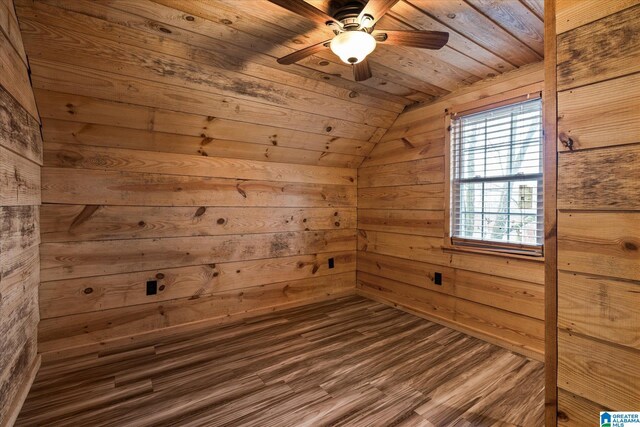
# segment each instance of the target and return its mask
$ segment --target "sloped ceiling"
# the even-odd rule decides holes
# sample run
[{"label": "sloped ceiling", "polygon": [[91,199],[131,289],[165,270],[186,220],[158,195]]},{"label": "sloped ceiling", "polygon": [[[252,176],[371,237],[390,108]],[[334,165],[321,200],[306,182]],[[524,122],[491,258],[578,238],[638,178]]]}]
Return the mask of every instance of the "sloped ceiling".
[{"label": "sloped ceiling", "polygon": [[[277,65],[276,58],[331,37],[330,31],[264,0],[40,0],[16,0],[16,5],[46,140],[68,140],[108,135],[124,146],[148,143],[156,148],[193,154],[329,166],[357,167],[407,105],[428,101],[469,84],[542,59],[542,0],[420,0],[400,1],[378,25],[378,29],[421,29],[449,31],[450,43],[439,52],[379,45],[370,58],[374,78],[358,83],[353,80],[351,69],[328,51],[290,66]],[[324,0],[308,0],[325,11],[333,6]]]}]

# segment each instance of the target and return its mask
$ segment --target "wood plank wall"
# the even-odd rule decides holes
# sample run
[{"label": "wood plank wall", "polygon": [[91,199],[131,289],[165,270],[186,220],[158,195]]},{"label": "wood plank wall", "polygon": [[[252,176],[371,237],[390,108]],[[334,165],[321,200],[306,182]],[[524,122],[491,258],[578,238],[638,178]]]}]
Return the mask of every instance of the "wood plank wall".
[{"label": "wood plank wall", "polygon": [[[355,292],[357,172],[355,168],[374,143],[369,141],[398,114],[361,104],[373,101],[364,96],[350,102],[311,91],[303,104],[303,90],[277,82],[252,87],[246,74],[224,70],[225,55],[203,58],[214,53],[192,46],[197,41],[214,43],[216,39],[192,32],[192,20],[207,28],[217,25],[150,2],[117,2],[113,4],[77,1],[16,1],[25,44],[33,69],[32,79],[43,122],[44,146],[40,307],[40,350],[47,359],[100,351],[166,333]],[[140,16],[163,12],[181,16],[165,25]],[[180,37],[181,41],[158,35],[158,26]],[[157,295],[146,295],[149,281],[157,281]],[[292,84],[301,84],[305,80],[292,74]],[[137,9],[136,15],[116,7]],[[273,70],[274,78],[284,75]]]},{"label": "wood plank wall", "polygon": [[11,425],[17,416],[38,368],[37,343],[39,265],[38,247],[40,242],[39,207],[41,199],[40,182],[40,173],[42,162],[42,144],[38,114],[28,75],[28,65],[12,0],[0,0],[0,426]]},{"label": "wood plank wall", "polygon": [[558,116],[558,307],[558,425],[577,426],[597,424],[600,410],[633,411],[640,407],[640,101],[640,1],[634,0],[583,1],[560,0],[556,5]]},{"label": "wood plank wall", "polygon": [[[461,91],[450,94],[436,102],[403,113],[358,170],[358,293],[421,315],[538,359],[542,359],[544,350],[544,274],[542,262],[501,256],[443,251],[445,192],[445,109],[483,99],[505,97],[510,91],[529,86],[542,87],[543,65],[539,63],[503,75],[491,80],[479,82]],[[442,273],[442,286],[434,285],[435,272]]]}]

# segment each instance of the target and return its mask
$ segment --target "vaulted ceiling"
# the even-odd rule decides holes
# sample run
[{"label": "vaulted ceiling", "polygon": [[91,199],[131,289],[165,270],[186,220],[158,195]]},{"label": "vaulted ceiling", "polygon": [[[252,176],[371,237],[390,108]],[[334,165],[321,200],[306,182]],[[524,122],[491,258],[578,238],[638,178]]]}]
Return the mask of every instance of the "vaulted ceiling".
[{"label": "vaulted ceiling", "polygon": [[[331,31],[265,0],[38,0],[16,0],[16,5],[45,134],[45,141],[70,142],[80,139],[118,139],[118,145],[129,148],[154,149],[192,154],[308,164],[357,167],[407,105],[434,99],[471,83],[541,60],[543,51],[542,0],[411,0],[398,2],[378,24],[378,29],[424,29],[450,32],[449,44],[437,51],[379,45],[370,57],[373,79],[355,83],[351,68],[327,50],[290,66],[277,64],[276,58],[331,37]],[[325,12],[336,6],[325,0],[307,0]]]}]

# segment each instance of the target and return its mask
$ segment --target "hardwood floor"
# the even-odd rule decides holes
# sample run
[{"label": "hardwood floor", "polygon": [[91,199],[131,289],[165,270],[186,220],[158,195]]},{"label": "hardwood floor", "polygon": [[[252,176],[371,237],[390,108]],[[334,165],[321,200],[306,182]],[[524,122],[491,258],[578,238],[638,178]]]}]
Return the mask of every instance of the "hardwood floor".
[{"label": "hardwood floor", "polygon": [[66,360],[44,363],[24,406],[16,425],[79,426],[145,426],[149,425],[212,426],[230,425],[275,426],[309,425],[388,426],[444,426],[543,425],[543,365],[496,346],[384,305],[356,296],[352,296],[253,318],[218,327],[131,346],[118,352],[108,351]]}]

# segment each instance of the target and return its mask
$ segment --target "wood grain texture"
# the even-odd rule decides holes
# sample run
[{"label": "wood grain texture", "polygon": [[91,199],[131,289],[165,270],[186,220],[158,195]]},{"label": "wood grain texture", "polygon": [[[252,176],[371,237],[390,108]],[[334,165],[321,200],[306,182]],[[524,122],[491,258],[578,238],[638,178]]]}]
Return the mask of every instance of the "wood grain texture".
[{"label": "wood grain texture", "polygon": [[[45,319],[62,315],[81,313],[187,298],[195,299],[209,296],[215,293],[283,282],[355,271],[356,251],[332,252],[274,258],[200,265],[188,267],[167,268],[132,273],[113,274],[106,276],[60,280],[41,283],[39,299],[41,318]],[[144,293],[147,280],[158,280],[158,295],[149,296]],[[334,267],[330,269],[328,265],[328,259],[333,259]]]},{"label": "wood grain texture", "polygon": [[621,410],[626,407],[633,407],[640,399],[639,393],[636,386],[640,380],[640,366],[637,362],[640,355],[638,350],[614,346],[560,330],[558,336],[558,386],[577,395],[590,400],[613,410]]},{"label": "wood grain texture", "polygon": [[594,150],[560,153],[558,163],[559,169],[565,171],[558,176],[558,209],[605,210],[640,210],[640,199],[632,196],[640,193],[640,143],[632,145],[610,147]]},{"label": "wood grain texture", "polygon": [[424,316],[434,321],[456,326],[465,332],[473,334],[494,343],[498,343],[514,351],[538,360],[542,359],[544,329],[543,322],[506,312],[462,299],[453,298],[445,294],[418,288],[407,284],[390,279],[385,279],[360,273],[358,281],[358,294],[396,306]]},{"label": "wood grain texture", "polygon": [[[574,150],[604,147],[640,142],[640,112],[637,106],[637,98],[640,94],[640,73],[632,75],[592,84],[558,93],[558,150],[563,151],[570,151],[566,143],[571,138]],[[610,114],[602,114],[603,109]]]},{"label": "wood grain texture", "polygon": [[[484,274],[473,271],[432,264],[385,255],[359,252],[358,267],[359,271],[399,281],[436,292],[440,292],[449,295],[539,319],[543,319],[544,297],[542,286],[538,284]],[[436,271],[441,273],[443,278],[441,285],[436,285],[434,281]]]},{"label": "wood grain texture", "polygon": [[92,240],[118,240],[148,238],[226,235],[349,229],[356,228],[356,207],[338,208],[245,208],[212,206],[184,207],[167,207],[113,206],[45,204],[41,209],[41,235],[44,242],[58,242]]},{"label": "wood grain texture", "polygon": [[212,117],[185,114],[160,110],[121,107],[124,111],[133,115],[127,120],[112,114],[110,110],[119,106],[114,103],[53,92],[47,92],[47,101],[42,104],[43,117],[63,118],[68,120],[45,119],[45,137],[53,142],[112,147],[215,156],[217,149],[221,151],[231,143],[239,147],[229,153],[242,153],[241,148],[252,148],[260,152],[262,160],[268,161],[279,152],[309,157],[315,155],[319,163],[330,157],[359,159],[373,147],[373,143],[332,136],[302,132],[269,126],[249,124],[240,125],[236,122]]},{"label": "wood grain texture", "polygon": [[207,325],[226,323],[235,318],[242,318],[346,295],[353,294],[355,277],[353,271],[336,275],[322,276],[299,280],[294,280],[220,292],[197,298],[190,297],[87,313],[44,319],[39,324],[39,345],[42,353],[55,352],[63,354],[73,352],[84,354],[95,352],[99,348],[103,348],[110,342],[125,339],[130,342],[141,336],[192,327],[196,324]]},{"label": "wood grain texture", "polygon": [[39,365],[37,338],[37,327],[39,319],[38,303],[40,226],[39,221],[39,206],[41,202],[40,170],[42,162],[42,142],[38,115],[29,79],[26,58],[12,0],[0,0],[0,7],[0,426],[13,426]]},{"label": "wood grain texture", "polygon": [[[508,97],[521,88],[542,89],[543,69],[540,63],[496,78],[480,82],[428,104],[409,109],[402,114],[364,161],[358,171],[358,264],[359,292],[366,296],[442,322],[452,327],[470,331],[495,343],[536,358],[543,358],[542,330],[544,315],[544,263],[537,261],[476,253],[444,251],[444,236],[448,234],[445,207],[448,203],[445,152],[445,113],[472,103],[476,107],[483,102],[491,102],[500,97]],[[516,322],[528,325],[529,332],[520,334],[509,329]],[[441,274],[442,285],[434,285],[436,272]],[[466,7],[455,5],[466,14]],[[444,10],[445,2],[436,6]],[[367,285],[363,284],[363,277],[367,277]]]},{"label": "wood grain texture", "polygon": [[0,206],[11,206],[34,205],[40,204],[41,198],[40,166],[0,145]]},{"label": "wood grain texture", "polygon": [[561,34],[571,30],[588,24],[628,8],[638,5],[638,0],[618,0],[614,1],[584,0],[579,1],[571,0],[558,0],[556,8],[556,30],[557,34]]},{"label": "wood grain texture", "polygon": [[542,426],[542,364],[431,322],[369,300],[354,296],[265,315],[217,327],[197,328],[170,336],[150,338],[83,357],[56,361],[45,361],[16,425],[71,423],[77,425],[129,424],[154,425],[279,425],[298,424],[321,425],[443,425],[452,424],[487,426],[496,424]]},{"label": "wood grain texture", "polygon": [[572,211],[560,213],[558,219],[558,269],[603,275],[639,281],[640,277],[640,212],[589,212]]},{"label": "wood grain texture", "polygon": [[[162,206],[227,206],[262,207],[268,206],[279,207],[289,206],[300,207],[345,207],[355,205],[356,199],[356,190],[354,185],[330,185],[251,180],[227,178],[200,177],[132,172],[103,171],[71,168],[52,168],[46,167],[42,169],[43,181],[43,202],[48,203],[85,204],[93,205]],[[20,189],[18,197],[35,187],[35,184],[20,186],[12,183],[13,187]]]},{"label": "wood grain texture", "polygon": [[24,63],[27,65],[27,61],[23,43],[13,1],[14,0],[0,0],[0,31],[2,31]]},{"label": "wood grain texture", "polygon": [[545,261],[544,272],[545,296],[545,424],[551,426],[558,425],[559,418],[558,407],[558,385],[557,381],[558,359],[557,353],[558,281],[558,273],[557,264],[558,260],[557,237],[558,227],[557,222],[558,158],[559,106],[557,86],[557,36],[556,31],[557,13],[556,9],[558,5],[555,0],[544,0],[545,47],[543,105],[543,129],[544,133],[543,156],[543,165],[544,242]]},{"label": "wood grain texture", "polygon": [[[609,15],[593,23],[562,34],[558,36],[558,51],[557,62],[558,90],[563,91],[574,87],[581,86],[630,74],[640,71],[640,38],[638,34],[640,30],[640,24],[637,18],[640,13],[640,4],[614,14]],[[592,43],[592,39],[597,39],[599,43]]]},{"label": "wood grain texture", "polygon": [[593,422],[593,419],[597,419],[601,412],[609,410],[602,406],[559,388],[558,397],[558,426],[575,426],[575,427],[587,425]]},{"label": "wood grain texture", "polygon": [[409,185],[439,183],[443,182],[444,178],[444,159],[440,157],[425,159],[408,162],[390,164],[386,165],[366,167],[361,167],[358,171],[358,184],[359,188],[375,187],[380,187],[392,185]]},{"label": "wood grain texture", "polygon": [[[11,39],[6,35],[4,31],[0,31],[0,57],[3,59],[0,63],[0,85],[23,107],[25,111],[35,119],[39,120],[38,113],[33,93],[29,79],[27,65],[14,46]],[[8,20],[12,17],[7,16]]]},{"label": "wood grain texture", "polygon": [[[640,323],[637,310],[638,298],[638,228],[636,219],[640,208],[637,202],[638,143],[636,82],[638,78],[637,57],[640,52],[636,34],[638,1],[575,2],[562,0],[557,5],[558,50],[559,120],[558,208],[562,209],[558,217],[558,385],[560,392],[558,421],[564,425],[582,425],[584,420],[595,418],[600,410],[616,411],[637,404],[640,400],[636,391],[640,376],[637,368],[640,357],[637,333]],[[619,47],[602,49],[608,43]]]},{"label": "wood grain texture", "polygon": [[63,144],[47,143],[44,156],[48,167],[130,172],[141,172],[153,174],[226,178],[241,178],[247,180],[263,180],[281,182],[293,182],[323,184],[348,185],[356,183],[356,174],[354,169],[260,162],[256,161],[175,154],[167,154],[150,151],[132,150],[113,148],[81,147],[74,144]]},{"label": "wood grain texture", "polygon": [[311,231],[255,234],[238,234],[226,236],[205,236],[130,240],[123,248],[123,241],[117,240],[47,243],[43,244],[41,256],[43,281],[77,277],[84,277],[190,265],[211,264],[218,262],[268,258],[333,251],[354,250],[356,239],[354,230],[329,230],[325,231]]},{"label": "wood grain texture", "polygon": [[565,272],[560,272],[558,288],[559,294],[559,312],[558,327],[568,331],[585,335],[605,341],[640,350],[640,333],[637,326],[640,321],[640,307],[639,302],[640,286],[639,282],[623,281],[598,276],[594,276]]},{"label": "wood grain texture", "polygon": [[5,90],[0,87],[0,144],[25,158],[30,160],[40,165],[42,164],[42,140],[38,121],[34,118]]},{"label": "wood grain texture", "polygon": [[364,209],[359,209],[357,217],[358,224],[357,228],[363,230],[368,230],[406,234],[410,234],[437,237],[442,237],[443,233],[444,216],[443,211],[406,210]]}]

